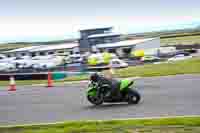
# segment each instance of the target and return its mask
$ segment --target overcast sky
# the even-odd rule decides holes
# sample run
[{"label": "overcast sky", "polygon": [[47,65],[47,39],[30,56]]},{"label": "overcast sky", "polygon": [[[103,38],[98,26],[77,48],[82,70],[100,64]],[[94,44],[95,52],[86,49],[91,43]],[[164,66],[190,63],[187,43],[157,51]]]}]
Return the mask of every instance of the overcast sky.
[{"label": "overcast sky", "polygon": [[147,30],[151,30],[153,26],[153,28],[166,27],[169,25],[173,25],[185,23],[196,22],[200,22],[200,7],[199,9],[200,1],[198,0],[127,0],[4,0],[0,0],[0,42],[15,41],[38,41],[60,39],[68,38],[77,36],[77,31],[80,29],[85,28],[107,26],[114,26],[115,30],[121,32],[138,32]]}]

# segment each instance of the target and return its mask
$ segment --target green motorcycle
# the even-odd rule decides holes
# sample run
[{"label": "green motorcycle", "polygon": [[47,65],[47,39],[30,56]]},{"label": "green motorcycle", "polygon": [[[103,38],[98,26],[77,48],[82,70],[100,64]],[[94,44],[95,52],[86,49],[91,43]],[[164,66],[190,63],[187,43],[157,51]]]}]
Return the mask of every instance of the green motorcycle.
[{"label": "green motorcycle", "polygon": [[109,103],[124,102],[128,102],[130,104],[136,104],[140,102],[141,97],[137,89],[133,89],[134,81],[126,79],[125,79],[118,81],[119,83],[118,91],[119,91],[118,95],[113,97],[114,96],[111,96],[107,95],[110,90],[108,85],[101,85],[101,87],[98,83],[94,82],[91,81],[88,86],[87,93],[87,97],[88,101],[95,105],[100,105],[104,103]]}]

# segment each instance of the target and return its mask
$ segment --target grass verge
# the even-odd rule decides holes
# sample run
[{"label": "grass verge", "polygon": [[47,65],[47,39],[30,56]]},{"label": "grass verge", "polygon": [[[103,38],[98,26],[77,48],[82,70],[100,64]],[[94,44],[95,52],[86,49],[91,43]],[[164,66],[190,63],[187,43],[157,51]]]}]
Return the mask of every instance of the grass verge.
[{"label": "grass verge", "polygon": [[124,69],[120,69],[116,71],[116,76],[119,77],[130,77],[139,76],[144,77],[161,76],[175,75],[180,74],[193,74],[200,73],[200,58],[193,58],[185,60],[168,63],[156,64],[151,64],[140,66],[133,67],[129,67]]},{"label": "grass verge", "polygon": [[99,121],[83,121],[71,122],[67,122],[56,124],[33,125],[22,126],[4,127],[0,127],[0,132],[3,133],[81,133],[87,132],[98,133],[112,133],[116,132],[123,133],[131,133],[138,132],[136,133],[150,132],[148,133],[157,132],[161,132],[166,133],[167,131],[171,133],[179,132],[184,133],[195,133],[200,132],[200,117],[178,117],[176,118],[169,118],[145,119],[125,120],[121,120]]},{"label": "grass verge", "polygon": [[[163,76],[182,74],[196,74],[200,73],[200,58],[191,58],[193,59],[188,59],[183,61],[179,61],[175,62],[158,64],[149,64],[147,65],[130,67],[122,69],[115,70],[115,76],[121,78],[138,76],[143,77]],[[74,76],[68,77],[62,80],[54,81],[57,83],[68,82],[73,81],[77,81],[86,80],[90,77],[87,75],[82,75],[78,76]],[[16,81],[17,85],[22,85],[41,84],[45,84],[48,82],[45,80],[31,80],[27,81]],[[0,86],[7,86],[9,83],[9,81],[0,81]]]},{"label": "grass verge", "polygon": [[168,38],[164,38],[159,41],[161,41],[161,45],[164,46],[168,46],[172,45],[170,46],[177,45],[187,45],[200,44],[200,35],[196,36],[190,36],[178,37]]}]

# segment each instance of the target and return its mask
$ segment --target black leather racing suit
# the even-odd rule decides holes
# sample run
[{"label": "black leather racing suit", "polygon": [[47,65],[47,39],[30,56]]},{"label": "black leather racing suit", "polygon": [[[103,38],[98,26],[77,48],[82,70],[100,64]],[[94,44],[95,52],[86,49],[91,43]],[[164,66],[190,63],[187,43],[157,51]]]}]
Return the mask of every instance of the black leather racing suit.
[{"label": "black leather racing suit", "polygon": [[108,79],[102,76],[99,76],[98,82],[100,86],[104,84],[106,84],[110,86],[110,96],[113,97],[118,96],[119,92],[118,87],[119,89],[119,82],[117,80],[113,79]]}]

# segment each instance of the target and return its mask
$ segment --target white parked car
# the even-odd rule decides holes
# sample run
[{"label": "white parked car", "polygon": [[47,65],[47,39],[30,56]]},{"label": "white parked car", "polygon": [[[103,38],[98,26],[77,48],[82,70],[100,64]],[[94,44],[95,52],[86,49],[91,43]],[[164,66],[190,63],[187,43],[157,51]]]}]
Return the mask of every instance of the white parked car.
[{"label": "white parked car", "polygon": [[52,62],[38,62],[40,63],[33,64],[32,67],[36,69],[48,69],[56,67],[56,65]]},{"label": "white parked car", "polygon": [[80,63],[83,62],[83,59],[81,55],[79,54],[75,54],[68,56],[71,58],[72,62],[76,63]]},{"label": "white parked car", "polygon": [[110,62],[110,66],[113,68],[123,68],[128,67],[128,64],[122,60],[118,59],[112,59]]},{"label": "white parked car", "polygon": [[0,71],[10,71],[15,69],[15,65],[10,63],[3,62],[1,63],[0,64]]},{"label": "white parked car", "polygon": [[184,54],[180,54],[178,55],[177,55],[173,57],[168,59],[168,61],[176,61],[188,59],[193,57],[191,56],[185,56]]},{"label": "white parked car", "polygon": [[74,63],[79,63],[83,62],[83,58],[82,55],[78,54],[74,54],[72,55],[71,55],[64,57],[65,63],[71,64]]},{"label": "white parked car", "polygon": [[9,62],[11,63],[19,68],[28,68],[32,66],[31,57],[28,56],[24,57],[26,56],[22,57],[18,57],[11,61]]},{"label": "white parked car", "polygon": [[0,63],[7,63],[13,61],[15,59],[17,58],[15,57],[9,57],[9,58],[3,55],[0,55]]},{"label": "white parked car", "polygon": [[141,61],[144,62],[155,62],[160,60],[160,58],[155,56],[145,56],[141,58]]},{"label": "white parked car", "polygon": [[42,56],[38,56],[33,58],[32,57],[31,63],[32,61],[32,67],[36,69],[46,69],[53,68],[63,63],[63,61],[64,57],[58,56],[45,56],[47,57]]}]

